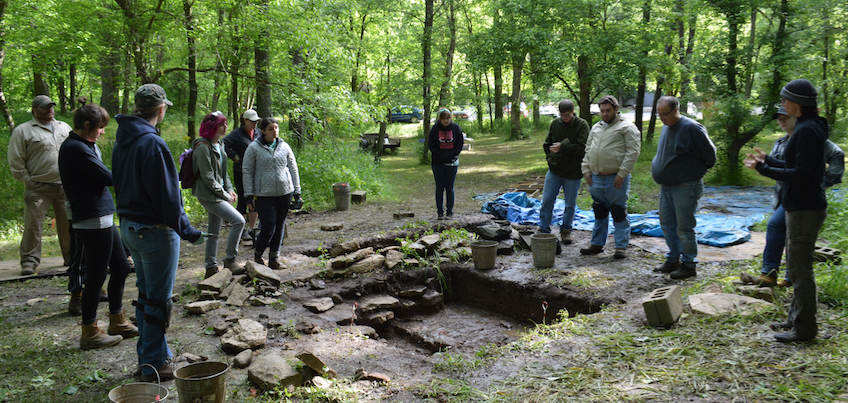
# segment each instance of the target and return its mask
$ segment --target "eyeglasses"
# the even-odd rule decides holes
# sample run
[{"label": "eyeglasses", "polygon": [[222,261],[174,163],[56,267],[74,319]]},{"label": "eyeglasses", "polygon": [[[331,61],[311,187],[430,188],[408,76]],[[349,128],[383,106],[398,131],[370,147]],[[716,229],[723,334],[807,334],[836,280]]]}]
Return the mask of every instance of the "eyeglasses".
[{"label": "eyeglasses", "polygon": [[659,118],[664,118],[669,116],[674,110],[675,109],[673,109],[665,113],[656,112],[658,113],[654,114]]}]

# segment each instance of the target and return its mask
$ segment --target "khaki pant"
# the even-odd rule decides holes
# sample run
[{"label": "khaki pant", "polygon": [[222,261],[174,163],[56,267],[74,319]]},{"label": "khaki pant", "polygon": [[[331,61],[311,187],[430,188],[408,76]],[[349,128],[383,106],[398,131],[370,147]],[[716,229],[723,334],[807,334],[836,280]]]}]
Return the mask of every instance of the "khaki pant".
[{"label": "khaki pant", "polygon": [[56,228],[63,257],[66,264],[71,261],[69,222],[64,206],[65,202],[65,195],[62,185],[57,185],[30,181],[26,183],[25,198],[25,213],[24,230],[20,247],[21,261],[21,267],[38,267],[41,262],[41,257],[43,226],[44,220],[51,206],[54,212]]}]

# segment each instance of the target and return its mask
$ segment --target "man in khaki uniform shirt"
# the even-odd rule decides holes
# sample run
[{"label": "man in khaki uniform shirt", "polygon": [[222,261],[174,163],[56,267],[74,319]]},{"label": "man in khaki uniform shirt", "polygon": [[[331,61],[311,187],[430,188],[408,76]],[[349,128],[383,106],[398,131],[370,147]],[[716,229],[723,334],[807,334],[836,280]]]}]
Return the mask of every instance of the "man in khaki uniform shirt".
[{"label": "man in khaki uniform shirt", "polygon": [[64,206],[65,196],[58,168],[58,152],[61,145],[67,138],[72,128],[68,124],[54,119],[54,103],[45,95],[37,95],[32,102],[33,119],[18,126],[12,132],[7,155],[9,167],[16,179],[24,183],[26,188],[25,192],[24,229],[20,247],[22,276],[33,274],[41,262],[41,253],[43,224],[48,211],[52,205],[59,240],[65,265],[71,260],[69,222]]}]

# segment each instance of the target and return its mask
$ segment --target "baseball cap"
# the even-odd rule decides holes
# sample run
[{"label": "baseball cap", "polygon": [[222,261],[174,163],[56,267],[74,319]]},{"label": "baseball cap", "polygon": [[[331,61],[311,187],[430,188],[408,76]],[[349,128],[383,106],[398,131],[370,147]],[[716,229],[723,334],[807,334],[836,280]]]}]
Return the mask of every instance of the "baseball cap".
[{"label": "baseball cap", "polygon": [[32,102],[32,106],[33,108],[38,107],[46,107],[50,105],[56,105],[56,103],[51,100],[48,96],[44,95],[39,95],[34,98]]},{"label": "baseball cap", "polygon": [[168,106],[173,106],[173,103],[167,99],[164,89],[158,85],[154,84],[145,84],[138,88],[135,94],[135,102],[136,108],[145,108],[158,106],[164,104]]},{"label": "baseball cap", "polygon": [[779,115],[782,115],[789,116],[784,107],[782,106],[780,106],[779,110],[773,114],[772,115],[772,120],[778,119]]},{"label": "baseball cap", "polygon": [[250,110],[245,111],[241,118],[254,122],[261,120],[261,119],[256,111],[252,109],[248,109]]}]

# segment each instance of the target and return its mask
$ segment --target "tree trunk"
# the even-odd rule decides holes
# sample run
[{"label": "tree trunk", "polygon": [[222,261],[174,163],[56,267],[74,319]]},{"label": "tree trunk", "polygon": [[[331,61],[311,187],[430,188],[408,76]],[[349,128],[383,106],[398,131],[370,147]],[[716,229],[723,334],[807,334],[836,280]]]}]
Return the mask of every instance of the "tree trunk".
[{"label": "tree trunk", "polygon": [[77,90],[76,87],[76,67],[75,63],[70,63],[69,68],[70,95],[69,100],[70,109],[75,111],[76,107]]},{"label": "tree trunk", "polygon": [[[267,117],[271,116],[272,110],[271,104],[270,75],[270,58],[268,50],[269,45],[267,41],[268,35],[261,33],[256,40],[256,45],[254,50],[256,77],[256,109],[259,115],[263,117]],[[268,0],[262,0],[260,8],[263,15],[267,12],[269,5]]]},{"label": "tree trunk", "polygon": [[[299,112],[293,112],[289,117],[289,130],[294,134],[296,148],[300,149],[304,144],[307,131],[305,122]],[[303,68],[304,60],[301,54],[301,49],[294,49],[290,51],[293,68],[296,74],[303,80]]]},{"label": "tree trunk", "polygon": [[646,142],[652,142],[656,128],[656,115],[658,99],[662,96],[662,85],[665,80],[661,77],[662,78],[658,78],[657,83],[652,102],[652,106],[648,129],[645,138]]},{"label": "tree trunk", "polygon": [[[639,75],[638,80],[636,101],[634,114],[635,116],[635,124],[640,133],[640,134],[644,142],[643,129],[643,120],[644,100],[646,89],[646,84],[647,76],[646,67],[643,62],[639,64]],[[649,0],[643,3],[643,26],[646,32],[648,31],[651,17],[651,8]],[[649,53],[648,46],[644,44],[643,58],[647,60]]]},{"label": "tree trunk", "polygon": [[183,4],[184,12],[184,25],[186,30],[186,34],[188,49],[188,58],[187,62],[188,74],[189,97],[187,107],[187,134],[189,138],[189,145],[197,137],[196,120],[196,111],[197,107],[198,91],[196,75],[197,61],[197,53],[194,32],[193,17],[192,13],[193,1],[184,0]]},{"label": "tree trunk", "polygon": [[422,43],[423,65],[422,83],[423,87],[422,92],[424,112],[424,118],[422,124],[424,130],[423,132],[425,139],[428,136],[430,128],[431,102],[431,89],[430,84],[432,75],[431,70],[431,56],[432,38],[434,11],[434,0],[425,0],[425,16]]},{"label": "tree trunk", "polygon": [[361,63],[362,53],[362,48],[364,39],[364,35],[366,31],[367,27],[367,19],[368,15],[367,12],[364,12],[361,18],[360,24],[359,40],[355,56],[355,63],[353,71],[351,75],[351,92],[358,92],[360,84],[358,75]]},{"label": "tree trunk", "polygon": [[756,30],[758,9],[754,8],[751,10],[750,25],[749,42],[745,54],[745,62],[746,66],[745,79],[745,97],[750,98],[752,93],[754,78],[754,68],[753,64],[756,41]]},{"label": "tree trunk", "polygon": [[40,95],[45,95],[50,96],[49,89],[48,85],[44,79],[42,71],[43,67],[40,62],[35,55],[32,55],[31,58],[33,74],[33,97]]},{"label": "tree trunk", "polygon": [[534,61],[534,55],[530,54],[529,58],[530,62],[531,79],[532,83],[533,95],[531,110],[532,108],[533,114],[532,118],[534,123],[538,124],[540,120],[539,105],[539,99],[538,95],[540,91],[539,87],[539,83],[538,77],[540,73],[536,70],[537,65]]},{"label": "tree trunk", "polygon": [[512,103],[511,110],[511,121],[512,125],[510,138],[514,140],[523,138],[523,135],[521,125],[521,117],[522,113],[520,105],[521,103],[521,80],[522,72],[525,61],[525,54],[521,53],[522,54],[514,54],[512,60],[513,69],[512,70],[513,75],[512,84],[512,94],[511,99]]},{"label": "tree trunk", "polygon": [[64,68],[64,64],[62,61],[58,61],[57,64],[59,73],[57,77],[57,85],[59,101],[58,103],[59,107],[60,113],[66,114],[68,110],[68,103],[67,94],[66,90],[64,77],[62,71]]},{"label": "tree trunk", "polygon": [[823,36],[823,47],[822,70],[822,85],[823,109],[825,113],[825,117],[830,124],[834,123],[833,117],[830,106],[830,98],[828,80],[828,63],[830,55],[831,30],[830,21],[830,9],[823,9],[822,22],[824,35]]},{"label": "tree trunk", "polygon": [[118,75],[116,71],[116,56],[111,53],[105,53],[101,59],[101,82],[102,88],[100,104],[110,115],[114,116],[118,112],[117,90],[116,79]]},{"label": "tree trunk", "polygon": [[450,36],[449,48],[445,59],[445,71],[439,94],[439,107],[447,107],[449,103],[448,100],[451,80],[454,55],[456,47],[456,33],[455,10],[455,4],[454,0],[447,0],[449,6],[448,25]]},{"label": "tree trunk", "polygon": [[[219,53],[216,57],[214,76],[213,93],[211,104],[211,110],[218,110],[218,105],[221,94],[221,76],[224,69],[222,58]],[[224,16],[225,14],[223,9],[218,9],[218,22],[219,26],[224,26]],[[236,114],[228,113],[228,117],[229,115],[234,128],[237,126],[238,119]],[[218,37],[218,46],[220,47],[224,46],[220,37]]]},{"label": "tree trunk", "polygon": [[498,64],[498,65],[494,67],[494,105],[495,119],[499,121],[503,120],[503,107],[504,107],[502,98],[503,88],[502,65]]},{"label": "tree trunk", "polygon": [[591,98],[590,100],[591,80],[588,63],[588,57],[584,55],[580,55],[578,58],[578,67],[577,72],[579,84],[579,92],[580,96],[579,100],[580,116],[582,118],[592,125],[592,117],[590,108]]},{"label": "tree trunk", "polygon": [[2,109],[3,117],[9,130],[9,135],[14,129],[15,125],[14,120],[8,107],[3,87],[2,75],[5,56],[5,25],[3,22],[5,14],[5,10],[8,4],[8,0],[0,0],[0,109]]}]

